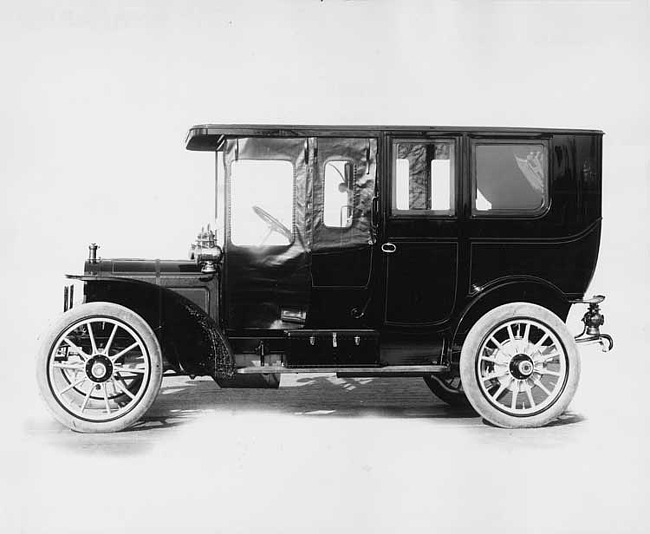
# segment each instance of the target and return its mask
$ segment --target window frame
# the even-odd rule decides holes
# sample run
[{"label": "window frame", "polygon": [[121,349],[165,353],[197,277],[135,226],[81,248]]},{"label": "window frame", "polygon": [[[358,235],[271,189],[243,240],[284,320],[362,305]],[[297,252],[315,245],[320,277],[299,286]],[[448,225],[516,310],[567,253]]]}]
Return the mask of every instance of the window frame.
[{"label": "window frame", "polygon": [[[389,161],[391,172],[389,183],[390,199],[388,207],[390,217],[404,219],[412,218],[458,219],[460,211],[461,186],[459,177],[461,165],[461,151],[459,138],[450,136],[434,137],[422,137],[392,137],[389,141]],[[397,168],[396,145],[402,143],[421,144],[450,143],[453,148],[454,156],[450,159],[451,163],[452,183],[450,189],[451,197],[451,208],[447,210],[424,209],[418,210],[411,209],[405,210],[396,208],[397,190]]]},{"label": "window frame", "polygon": [[[546,138],[507,138],[470,138],[469,149],[470,188],[469,193],[469,214],[472,219],[538,219],[543,217],[550,211],[552,199],[551,188],[552,182],[550,173],[551,169],[550,160],[550,140]],[[477,146],[487,146],[502,145],[541,145],[544,151],[545,161],[545,182],[543,203],[540,208],[533,210],[521,208],[509,209],[476,210],[477,170],[476,150]]]}]

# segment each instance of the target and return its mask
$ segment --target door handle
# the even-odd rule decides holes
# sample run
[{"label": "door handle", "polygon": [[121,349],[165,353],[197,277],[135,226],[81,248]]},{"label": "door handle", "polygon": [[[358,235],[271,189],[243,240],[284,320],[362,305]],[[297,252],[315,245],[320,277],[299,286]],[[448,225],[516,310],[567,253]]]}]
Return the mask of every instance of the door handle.
[{"label": "door handle", "polygon": [[395,244],[388,242],[383,244],[382,243],[381,248],[382,252],[389,254],[391,254],[395,252],[397,248]]}]

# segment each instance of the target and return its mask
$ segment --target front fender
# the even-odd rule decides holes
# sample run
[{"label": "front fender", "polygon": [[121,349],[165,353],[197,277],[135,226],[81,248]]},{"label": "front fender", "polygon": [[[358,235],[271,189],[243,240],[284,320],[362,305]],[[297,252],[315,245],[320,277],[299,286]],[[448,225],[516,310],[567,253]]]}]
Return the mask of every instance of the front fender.
[{"label": "front fender", "polygon": [[141,316],[150,326],[158,338],[162,349],[166,368],[194,376],[231,377],[234,373],[234,360],[232,351],[225,337],[214,320],[198,306],[183,296],[165,287],[137,280],[114,277],[75,276],[70,277],[84,281],[85,302],[105,301],[123,305]]}]

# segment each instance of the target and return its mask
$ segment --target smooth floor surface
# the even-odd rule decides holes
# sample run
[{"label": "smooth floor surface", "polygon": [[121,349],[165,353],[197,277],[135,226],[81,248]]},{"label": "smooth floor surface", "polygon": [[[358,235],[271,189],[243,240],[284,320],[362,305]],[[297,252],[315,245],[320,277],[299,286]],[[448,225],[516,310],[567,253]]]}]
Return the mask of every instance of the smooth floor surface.
[{"label": "smooth floor surface", "polygon": [[530,430],[503,430],[488,425],[472,412],[452,410],[432,395],[421,379],[339,379],[332,375],[283,375],[280,390],[221,390],[211,379],[165,378],[161,393],[141,424],[128,431],[107,435],[79,435],[59,426],[36,397],[27,400],[28,416],[17,424],[3,459],[3,481],[16,504],[2,512],[9,532],[43,533],[136,532],[177,532],[192,528],[202,532],[445,532],[610,533],[647,532],[650,474],[647,453],[650,443],[647,419],[633,400],[638,394],[633,377],[624,388],[610,378],[625,371],[625,361],[590,348],[583,350],[583,381],[570,410],[550,427]]}]

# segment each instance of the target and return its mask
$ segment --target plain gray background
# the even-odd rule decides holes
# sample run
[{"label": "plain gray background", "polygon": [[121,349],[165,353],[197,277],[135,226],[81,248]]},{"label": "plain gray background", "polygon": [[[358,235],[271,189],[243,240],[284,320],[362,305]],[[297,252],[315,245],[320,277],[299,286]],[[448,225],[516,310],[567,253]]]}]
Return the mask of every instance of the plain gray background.
[{"label": "plain gray background", "polygon": [[[75,1],[4,3],[0,9],[0,210],[3,367],[0,383],[4,420],[0,484],[0,531],[13,532],[169,531],[185,527],[217,532],[386,532],[407,531],[646,532],[648,528],[648,344],[650,152],[650,4],[646,1],[258,1]],[[88,451],[72,433],[63,450],[46,439],[41,421],[51,421],[35,394],[33,362],[38,335],[61,308],[62,273],[80,273],[90,241],[99,242],[101,256],[183,258],[199,227],[209,221],[213,210],[213,155],[185,152],[182,141],[191,124],[210,123],[403,124],[595,128],[604,130],[604,228],[599,266],[590,291],[608,294],[604,310],[617,344],[614,353],[602,357],[596,349],[584,349],[584,379],[574,405],[583,422],[539,431],[512,432],[446,421],[275,417],[230,411],[211,413],[178,431],[161,433],[146,453]]]}]

